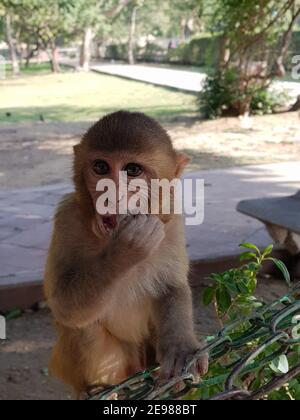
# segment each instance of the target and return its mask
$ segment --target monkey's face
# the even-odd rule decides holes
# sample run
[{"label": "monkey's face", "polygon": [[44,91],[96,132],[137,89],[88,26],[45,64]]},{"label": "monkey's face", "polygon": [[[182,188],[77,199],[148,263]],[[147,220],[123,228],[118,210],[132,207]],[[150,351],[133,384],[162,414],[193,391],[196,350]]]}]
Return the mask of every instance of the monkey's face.
[{"label": "monkey's face", "polygon": [[[128,214],[133,214],[132,210],[140,209],[140,213],[149,213],[156,214],[165,224],[170,218],[170,213],[163,211],[162,198],[163,194],[159,192],[153,193],[153,181],[167,180],[170,182],[180,176],[189,159],[186,155],[176,153],[168,134],[157,122],[144,114],[120,111],[104,117],[91,127],[83,137],[81,143],[74,148],[75,155],[74,166],[74,178],[77,194],[83,213],[88,217],[96,218],[102,232],[107,234],[116,227],[121,216]],[[140,202],[133,208],[138,189]],[[159,207],[158,211],[152,211],[155,199]],[[102,182],[106,185],[112,194],[107,193]]]},{"label": "monkey's face", "polygon": [[[107,153],[93,151],[87,154],[86,163],[83,168],[86,187],[92,200],[96,215],[97,223],[100,229],[103,234],[109,234],[115,229],[122,218],[128,215],[136,215],[142,207],[146,213],[150,213],[151,203],[151,180],[157,176],[155,172],[141,156],[125,153]],[[132,197],[138,193],[140,199],[136,201],[137,207],[133,208]],[[135,187],[132,188],[133,183]]]}]

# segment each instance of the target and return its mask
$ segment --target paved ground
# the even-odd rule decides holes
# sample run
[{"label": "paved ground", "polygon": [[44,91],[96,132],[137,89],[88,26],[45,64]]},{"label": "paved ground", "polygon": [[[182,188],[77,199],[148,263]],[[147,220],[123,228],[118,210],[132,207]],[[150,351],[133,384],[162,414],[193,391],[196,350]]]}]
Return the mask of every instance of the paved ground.
[{"label": "paved ground", "polygon": [[[167,68],[151,65],[140,65],[142,64],[131,65],[119,63],[112,63],[102,62],[92,64],[90,68],[93,71],[105,74],[136,80],[143,82],[185,91],[193,93],[198,93],[201,91],[207,76],[206,73],[197,72],[188,70],[188,65],[187,70]],[[287,81],[277,81],[272,84],[271,90],[277,93],[286,92],[291,99],[286,101],[292,105],[300,94],[300,83]],[[75,60],[61,60],[61,64],[72,67],[78,67],[78,62]]]},{"label": "paved ground", "polygon": [[[204,259],[238,253],[237,244],[245,240],[251,240],[260,245],[266,245],[271,241],[261,224],[235,212],[235,206],[240,199],[264,196],[290,195],[300,188],[299,171],[299,162],[253,166],[220,170],[201,171],[188,176],[205,179],[205,222],[200,227],[187,227],[188,248],[192,259]],[[0,264],[2,273],[0,277],[0,287],[21,280],[21,282],[42,279],[43,267],[50,236],[52,216],[56,205],[62,195],[72,190],[70,185],[58,184],[52,186],[0,192]],[[70,391],[57,380],[47,374],[47,365],[55,338],[52,317],[47,309],[37,312],[27,311],[22,317],[9,321],[7,326],[8,340],[0,343],[0,400],[15,399],[21,400],[72,399]],[[209,282],[205,281],[193,289],[196,328],[199,334],[204,335],[210,334],[218,328],[212,309],[201,305],[203,289]],[[281,280],[262,278],[259,283],[257,295],[268,301],[274,300],[286,292],[285,283]]]},{"label": "paved ground", "polygon": [[[190,226],[186,228],[189,254],[193,261],[212,259],[220,257],[236,255],[238,251],[238,244],[245,240],[252,241],[261,246],[267,245],[271,241],[262,224],[243,215],[238,214],[235,210],[237,203],[242,199],[267,196],[290,195],[300,189],[299,168],[299,162],[285,163],[218,170],[204,171],[186,175],[186,177],[205,179],[205,216],[204,223],[200,226]],[[27,282],[41,280],[52,227],[51,221],[56,206],[62,195],[72,190],[71,186],[63,184],[43,187],[0,192],[0,263],[1,269],[0,286],[10,285],[18,281]]]},{"label": "paved ground", "polygon": [[109,74],[153,84],[173,88],[190,92],[199,92],[203,83],[206,78],[206,74],[182,70],[177,70],[151,66],[135,65],[134,66],[122,64],[99,64],[91,66],[91,70],[101,73]]},{"label": "paved ground", "polygon": [[[101,73],[123,77],[157,85],[173,88],[190,92],[197,93],[201,91],[207,76],[205,73],[195,72],[187,70],[169,69],[161,67],[142,65],[110,64],[101,63],[99,64],[91,65],[91,70]],[[300,95],[300,83],[283,81],[273,82],[272,89],[276,92],[286,92],[291,98],[291,104],[295,103],[295,99]]]},{"label": "paved ground", "polygon": [[62,195],[73,189],[69,186],[59,184],[59,185],[27,189],[13,190],[0,192],[0,264],[1,268],[0,285],[10,285],[17,281],[30,282],[34,280],[42,279],[43,268],[52,228],[52,218],[57,204]]},{"label": "paved ground", "polygon": [[[192,159],[187,168],[187,173],[202,170],[222,169],[250,165],[257,165],[280,162],[290,162],[292,156],[295,161],[300,160],[300,139],[299,134],[300,120],[297,112],[252,117],[250,121],[251,127],[244,128],[245,119],[233,118],[223,118],[215,120],[201,121],[198,117],[192,118],[185,116],[173,118],[169,121],[159,120],[170,135],[176,150],[187,153]],[[73,122],[38,122],[8,123],[0,125],[0,189],[10,190],[20,188],[29,188],[62,183],[68,183],[72,175],[72,166],[73,146],[79,142],[82,135],[94,121],[79,121]],[[18,171],[16,177],[16,167]]]}]

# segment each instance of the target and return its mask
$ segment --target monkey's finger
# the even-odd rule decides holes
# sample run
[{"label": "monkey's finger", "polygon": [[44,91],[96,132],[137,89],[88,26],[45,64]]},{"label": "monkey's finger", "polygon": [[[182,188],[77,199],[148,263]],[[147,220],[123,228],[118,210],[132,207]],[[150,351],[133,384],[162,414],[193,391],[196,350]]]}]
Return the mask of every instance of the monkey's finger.
[{"label": "monkey's finger", "polygon": [[137,224],[138,223],[136,218],[135,218],[131,215],[125,215],[125,217],[120,221],[117,234],[121,234],[124,232],[129,229],[132,230]]},{"label": "monkey's finger", "polygon": [[167,381],[173,376],[174,368],[174,359],[173,357],[169,357],[168,360],[166,358],[161,364],[161,366],[159,374],[159,379],[162,381]]},{"label": "monkey's finger", "polygon": [[200,376],[204,376],[208,371],[209,363],[209,357],[207,353],[198,358],[188,371],[196,377],[200,375]]},{"label": "monkey's finger", "polygon": [[180,376],[183,374],[184,368],[186,364],[186,356],[184,355],[179,355],[175,360],[173,375],[174,376]]},{"label": "monkey's finger", "polygon": [[118,227],[118,233],[122,232],[128,225],[130,223],[131,219],[131,217],[127,215],[121,215],[124,217],[120,217],[120,219]]},{"label": "monkey's finger", "polygon": [[209,355],[206,353],[200,357],[197,361],[196,366],[197,371],[201,376],[205,375],[208,371],[209,367]]},{"label": "monkey's finger", "polygon": [[120,214],[117,216],[119,227],[121,223],[125,223],[128,222],[128,221],[130,217],[130,215],[126,214]]},{"label": "monkey's finger", "polygon": [[162,233],[164,233],[164,224],[156,217],[155,217],[151,220],[150,224],[151,228],[151,234]]}]

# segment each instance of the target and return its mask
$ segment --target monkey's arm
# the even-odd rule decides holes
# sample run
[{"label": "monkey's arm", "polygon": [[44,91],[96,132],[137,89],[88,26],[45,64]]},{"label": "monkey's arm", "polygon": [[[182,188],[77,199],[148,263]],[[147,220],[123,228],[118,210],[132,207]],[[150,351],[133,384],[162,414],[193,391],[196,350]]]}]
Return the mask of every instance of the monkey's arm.
[{"label": "monkey's arm", "polygon": [[164,236],[163,226],[158,218],[141,216],[140,217],[123,221],[116,234],[107,245],[98,251],[99,243],[93,243],[86,238],[84,229],[77,225],[77,233],[75,223],[71,234],[63,229],[59,222],[55,224],[55,229],[46,269],[46,293],[49,304],[57,321],[69,327],[83,327],[96,322],[99,318],[99,312],[105,299],[106,291],[113,286],[116,282],[121,280],[123,275],[144,259],[148,257],[150,252],[158,246]]},{"label": "monkey's arm", "polygon": [[[157,340],[157,353],[158,361],[161,366],[161,371],[160,375],[161,379],[168,379],[173,376],[177,376],[181,374],[182,370],[190,359],[201,346],[195,335],[194,329],[191,292],[188,285],[183,285],[180,287],[171,287],[168,291],[161,299],[157,300],[155,305]],[[195,367],[197,372],[201,374],[206,373],[208,362],[206,355],[197,362]]]},{"label": "monkey's arm", "polygon": [[116,254],[113,248],[109,248],[103,252],[89,257],[79,255],[76,251],[69,250],[66,256],[59,256],[55,250],[50,251],[46,268],[45,281],[46,279],[46,293],[49,305],[54,315],[55,319],[64,325],[71,327],[83,327],[97,321],[106,289],[119,279],[122,273],[126,271],[121,259],[118,259]]}]

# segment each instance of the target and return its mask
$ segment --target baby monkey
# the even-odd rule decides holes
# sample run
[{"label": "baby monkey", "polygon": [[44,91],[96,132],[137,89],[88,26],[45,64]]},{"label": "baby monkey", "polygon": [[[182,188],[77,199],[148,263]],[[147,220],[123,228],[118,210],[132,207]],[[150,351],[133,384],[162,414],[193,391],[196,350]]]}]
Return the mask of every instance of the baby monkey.
[{"label": "baby monkey", "polygon": [[[104,117],[89,129],[80,142],[74,149],[74,174],[75,192],[64,197],[56,213],[54,230],[45,272],[45,292],[56,323],[58,337],[50,363],[50,371],[65,382],[73,387],[78,397],[92,388],[104,387],[118,383],[137,372],[159,363],[161,381],[181,374],[186,364],[201,347],[194,332],[191,292],[188,282],[188,260],[184,235],[182,216],[177,214],[144,214],[130,215],[110,214],[101,215],[97,210],[97,201],[104,192],[97,191],[98,182],[104,179],[114,181],[117,193],[120,187],[120,173],[126,173],[128,180],[143,180],[149,187],[152,179],[166,179],[170,181],[179,178],[189,160],[187,156],[175,152],[168,134],[155,120],[141,113],[120,111]],[[205,373],[208,365],[208,356],[202,356],[193,368],[199,374]],[[119,208],[118,193],[114,205]],[[128,200],[133,192],[128,191]]]}]

